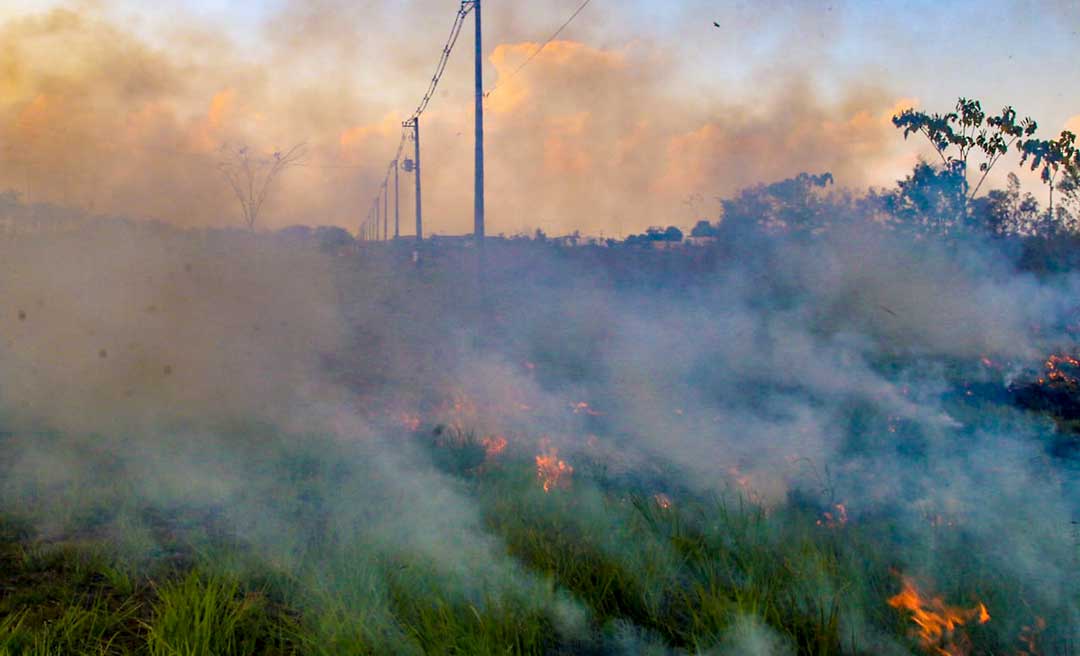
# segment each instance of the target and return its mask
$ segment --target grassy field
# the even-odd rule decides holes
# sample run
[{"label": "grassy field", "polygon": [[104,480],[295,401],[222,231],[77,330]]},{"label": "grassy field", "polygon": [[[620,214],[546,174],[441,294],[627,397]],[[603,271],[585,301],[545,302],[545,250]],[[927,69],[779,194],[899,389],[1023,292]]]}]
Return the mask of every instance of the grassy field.
[{"label": "grassy field", "polygon": [[[1077,653],[1080,539],[1076,533],[1077,447],[1072,399],[1080,397],[1080,365],[1063,364],[1056,389],[1037,383],[1046,354],[1072,348],[1073,283],[985,275],[903,246],[878,247],[873,258],[841,249],[804,253],[795,246],[729,271],[710,271],[712,252],[558,250],[510,243],[488,251],[492,287],[473,286],[469,251],[436,250],[416,268],[405,251],[337,259],[245,236],[204,243],[194,234],[140,244],[105,236],[96,252],[79,239],[9,251],[6,327],[12,335],[0,350],[0,656],[23,654],[476,654],[1049,655]],[[19,284],[22,269],[41,268],[32,284]],[[1028,324],[1047,311],[1041,333]],[[79,263],[58,273],[48,262]]]},{"label": "grassy field", "polygon": [[[365,512],[382,516],[396,501],[371,499],[377,507],[344,512],[333,503],[335,493],[353,500],[376,472],[376,465],[342,458],[351,447],[320,437],[259,436],[254,428],[233,439],[259,442],[265,453],[242,474],[284,522],[262,537],[239,532],[218,507],[197,502],[157,505],[130,493],[131,472],[112,457],[85,454],[83,471],[97,475],[72,478],[46,496],[5,486],[6,507],[23,509],[0,522],[0,654],[487,654],[732,653],[871,654],[891,653],[1064,654],[1069,622],[1067,606],[1041,603],[1039,599],[1080,599],[1076,588],[1063,597],[1043,594],[1039,583],[1014,580],[981,560],[963,526],[930,521],[916,534],[884,515],[849,522],[841,511],[790,498],[786,504],[762,507],[739,492],[706,496],[670,489],[660,492],[607,474],[600,464],[578,459],[544,490],[545,476],[532,455],[510,449],[497,453],[477,437],[461,432],[434,438],[425,430],[404,439],[429,458],[442,477],[480,510],[475,531],[493,546],[489,563],[468,557],[446,564],[437,551],[404,548],[364,529]],[[925,582],[923,611],[959,617],[952,629],[925,641],[916,636],[913,612],[889,604],[902,588],[902,575],[930,553],[936,559],[935,580]],[[983,603],[991,619],[981,624],[967,611]],[[445,548],[483,557],[485,550],[447,544]],[[65,440],[61,435],[39,434],[37,440]]]}]

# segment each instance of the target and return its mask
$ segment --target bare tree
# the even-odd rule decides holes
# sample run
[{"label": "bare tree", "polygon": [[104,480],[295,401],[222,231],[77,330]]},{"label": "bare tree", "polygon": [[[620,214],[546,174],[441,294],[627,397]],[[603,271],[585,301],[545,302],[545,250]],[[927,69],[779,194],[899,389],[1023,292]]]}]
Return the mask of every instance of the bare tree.
[{"label": "bare tree", "polygon": [[240,204],[244,223],[249,230],[253,230],[262,207],[274,182],[285,169],[302,163],[307,152],[305,143],[299,143],[284,151],[276,151],[268,156],[260,156],[245,145],[234,147],[222,146],[218,167],[232,188]]}]

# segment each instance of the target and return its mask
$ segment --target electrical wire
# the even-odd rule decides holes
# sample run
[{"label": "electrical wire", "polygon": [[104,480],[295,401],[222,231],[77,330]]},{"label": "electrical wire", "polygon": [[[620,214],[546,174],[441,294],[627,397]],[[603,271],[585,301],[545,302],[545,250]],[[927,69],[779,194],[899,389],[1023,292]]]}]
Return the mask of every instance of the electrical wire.
[{"label": "electrical wire", "polygon": [[[466,1],[461,6],[457,13],[448,38],[444,46],[434,74],[425,93],[416,109],[406,123],[415,122],[426,110],[434,96],[440,81],[447,67],[451,53],[462,31],[465,19],[469,12],[475,7],[475,3]],[[379,191],[374,198],[372,207],[378,204],[383,193],[387,193],[389,178],[395,167],[400,161],[407,137],[403,126],[401,137],[394,157],[388,167],[385,177],[378,187]],[[361,234],[373,217],[370,211],[368,218],[360,224]]]},{"label": "electrical wire", "polygon": [[[426,110],[435,93],[448,64],[450,56],[463,28],[465,18],[471,10],[475,8],[475,2],[462,2],[451,30],[450,35],[445,45],[428,89],[417,108],[406,123],[415,122]],[[568,18],[523,62],[506,77],[502,79],[491,89],[482,95],[485,99],[500,88],[504,83],[513,78],[527,66],[549,45],[556,40],[569,25],[588,7],[592,0],[584,0]],[[382,193],[387,193],[389,177],[394,167],[399,163],[406,139],[406,134],[403,127],[402,136],[395,155],[379,188],[380,192],[374,197],[372,209],[379,203]],[[369,218],[360,224],[361,232],[373,218],[369,211]]]},{"label": "electrical wire", "polygon": [[528,65],[570,25],[577,17],[593,0],[584,0],[563,24],[521,64],[507,76],[499,81],[494,87],[484,94],[485,99],[492,94],[508,81],[516,76],[523,69]]},{"label": "electrical wire", "polygon": [[419,105],[409,120],[414,120],[420,117],[428,106],[447,67],[450,55],[457,41],[463,27],[465,18],[474,5],[470,3],[463,3],[457,14],[448,39],[443,49],[440,59],[428,88]]}]

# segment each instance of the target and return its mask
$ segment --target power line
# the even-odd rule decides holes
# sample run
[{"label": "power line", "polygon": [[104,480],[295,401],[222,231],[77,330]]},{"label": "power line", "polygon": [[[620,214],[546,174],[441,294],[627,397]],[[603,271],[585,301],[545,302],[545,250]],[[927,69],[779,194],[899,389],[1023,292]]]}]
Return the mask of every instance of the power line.
[{"label": "power line", "polygon": [[[433,98],[448,64],[450,56],[463,28],[464,22],[468,14],[476,5],[472,2],[467,1],[462,3],[457,13],[448,38],[443,48],[433,76],[425,93],[415,111],[405,123],[415,123],[425,111]],[[378,186],[379,191],[373,199],[373,206],[378,204],[383,191],[388,189],[389,177],[400,161],[407,138],[407,133],[403,124],[401,136],[394,158],[388,166],[384,179]],[[368,220],[361,224],[361,231],[371,218],[369,214]]]},{"label": "power line", "polygon": [[[373,206],[377,205],[384,190],[388,189],[389,178],[395,167],[399,163],[407,137],[405,126],[418,124],[418,119],[426,110],[435,93],[448,64],[451,53],[458,40],[466,17],[471,10],[475,9],[477,3],[466,1],[462,2],[428,88],[417,108],[409,119],[403,123],[403,129],[396,153],[383,180],[378,187],[379,191],[373,200]],[[482,94],[482,98],[487,98],[509,80],[513,78],[527,66],[549,45],[556,40],[575,19],[591,4],[592,0],[584,0],[571,15],[523,62],[507,76],[499,81],[492,89]],[[370,220],[370,212],[369,218],[361,224],[361,232]]]},{"label": "power line", "polygon": [[464,24],[464,20],[473,5],[469,3],[463,3],[457,14],[448,39],[443,49],[438,65],[427,90],[419,105],[409,120],[417,119],[426,109],[435,92],[448,63],[451,52],[456,43]]},{"label": "power line", "polygon": [[521,64],[507,76],[501,79],[494,87],[484,94],[485,98],[492,94],[506,82],[513,78],[523,69],[529,64],[569,26],[577,17],[593,0],[584,0],[563,24]]}]

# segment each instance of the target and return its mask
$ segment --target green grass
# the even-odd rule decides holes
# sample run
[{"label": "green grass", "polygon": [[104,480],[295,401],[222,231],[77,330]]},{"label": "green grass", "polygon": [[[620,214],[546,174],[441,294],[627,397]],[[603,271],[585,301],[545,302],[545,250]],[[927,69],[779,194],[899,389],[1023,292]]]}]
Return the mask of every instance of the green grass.
[{"label": "green grass", "polygon": [[975,654],[1016,654],[1022,629],[1043,617],[1048,625],[1039,638],[1046,644],[1064,644],[1069,626],[1068,603],[1080,604],[1080,591],[1047,596],[1036,583],[1016,580],[979,556],[963,528],[899,529],[887,516],[860,518],[833,529],[818,524],[819,510],[798,500],[766,509],[735,495],[674,494],[672,507],[660,507],[650,490],[588,476],[591,464],[578,461],[570,488],[542,492],[530,457],[507,455],[482,467],[471,437],[453,443],[424,441],[421,448],[434,450],[433,463],[478,512],[476,532],[485,536],[494,551],[474,550],[480,561],[459,562],[470,547],[446,544],[446,553],[377,538],[368,528],[395,512],[377,510],[393,498],[370,497],[371,508],[333,505],[361,480],[379,473],[363,464],[346,467],[334,441],[311,438],[298,444],[266,438],[257,467],[270,472],[264,479],[247,472],[243,500],[272,506],[283,523],[269,528],[252,525],[255,535],[278,535],[277,541],[243,539],[219,508],[189,499],[169,505],[129,499],[108,513],[82,512],[130,488],[107,478],[82,477],[58,499],[69,506],[54,515],[43,495],[26,512],[0,517],[0,656],[28,654],[144,654],[150,656],[274,654],[504,654],[739,653],[750,639],[771,641],[801,655],[876,654],[900,644],[919,654],[909,617],[885,604],[900,589],[896,571],[922,570],[928,553],[936,560],[932,590],[959,607],[977,598],[989,605],[992,622],[966,629]]},{"label": "green grass", "polygon": [[271,615],[266,598],[259,592],[244,592],[239,581],[225,577],[209,578],[194,570],[181,579],[167,582],[157,587],[152,619],[145,624],[149,655],[154,656],[243,656],[252,654],[285,653],[289,650],[289,622],[278,621]]}]

